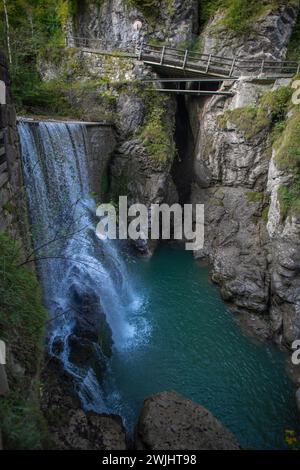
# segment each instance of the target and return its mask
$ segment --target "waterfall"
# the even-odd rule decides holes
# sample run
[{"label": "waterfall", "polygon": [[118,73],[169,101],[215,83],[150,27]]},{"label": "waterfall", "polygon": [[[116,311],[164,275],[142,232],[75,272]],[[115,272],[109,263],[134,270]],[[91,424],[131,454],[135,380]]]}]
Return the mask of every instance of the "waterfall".
[{"label": "waterfall", "polygon": [[[76,388],[85,408],[103,412],[108,411],[102,391],[100,377],[110,354],[111,336],[114,347],[118,349],[126,348],[133,344],[136,338],[137,324],[131,319],[134,309],[138,307],[139,299],[131,284],[117,241],[99,241],[95,234],[96,221],[95,216],[96,205],[90,191],[87,159],[88,145],[85,125],[78,123],[65,123],[43,122],[36,123],[20,122],[18,127],[21,143],[24,178],[30,214],[36,264],[43,288],[44,302],[51,316],[48,337],[49,353],[61,360],[66,371],[72,374]],[[108,322],[109,328],[105,327]]]}]

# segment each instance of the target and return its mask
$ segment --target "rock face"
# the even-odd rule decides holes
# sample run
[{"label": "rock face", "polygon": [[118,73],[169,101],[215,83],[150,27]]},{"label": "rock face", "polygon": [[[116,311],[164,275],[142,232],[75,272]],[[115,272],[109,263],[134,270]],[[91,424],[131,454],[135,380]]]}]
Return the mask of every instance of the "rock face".
[{"label": "rock face", "polygon": [[14,106],[11,95],[11,82],[5,57],[0,51],[0,79],[6,84],[6,104],[1,104],[0,117],[0,213],[0,231],[7,230],[19,238],[22,236],[24,247],[28,241],[28,234],[25,228],[26,222],[26,208],[24,202],[24,195],[22,191],[22,185],[21,164],[19,140],[16,125],[16,115]]},{"label": "rock face", "polygon": [[[171,151],[168,159],[161,161],[151,157],[139,138],[134,134],[126,138],[121,136],[120,144],[113,157],[111,168],[111,183],[110,192],[115,200],[120,195],[128,195],[128,203],[132,204],[137,202],[149,205],[152,203],[161,203],[169,198],[174,186],[170,175],[175,151]],[[175,116],[174,110],[174,106],[170,106],[166,109],[165,118],[170,125],[172,129]],[[119,135],[122,136],[123,132],[122,124],[120,124],[119,131]],[[174,138],[170,135],[171,143]],[[176,190],[175,197],[177,199]]]},{"label": "rock face", "polygon": [[[119,202],[117,197],[127,195],[129,204],[142,203],[149,207],[152,203],[177,202],[178,196],[171,174],[172,167],[175,157],[174,132],[176,108],[176,99],[164,97],[158,98],[133,85],[114,90],[112,98],[111,109],[116,130],[116,146],[109,163],[109,171],[107,177],[107,200]],[[99,40],[99,44],[106,50],[125,49],[135,50],[136,44],[143,40],[167,41],[174,45],[190,42],[198,27],[198,2],[193,0],[157,2],[159,6],[155,22],[152,16],[147,17],[147,6],[138,10],[122,0],[104,1],[99,6],[92,2],[85,2],[79,10],[72,27],[73,34]],[[88,62],[86,68],[90,76],[99,76],[99,71],[111,83],[124,80],[133,82],[142,78],[157,77],[152,71],[133,61],[96,57],[92,59],[83,55]],[[150,244],[136,243],[136,248],[145,255],[150,252]],[[47,79],[53,75],[53,67],[48,67],[48,73],[44,63],[43,76]],[[139,35],[134,28],[135,20],[140,20],[143,25]],[[152,143],[156,138],[159,143],[154,150]],[[164,155],[153,155],[162,151]]]},{"label": "rock face", "polygon": [[[300,336],[300,308],[299,301],[300,287],[299,264],[299,220],[294,217],[281,221],[278,197],[278,188],[282,183],[290,181],[291,177],[287,171],[280,171],[276,168],[275,151],[271,152],[270,131],[268,124],[252,132],[244,128],[226,118],[221,122],[226,112],[257,103],[261,94],[289,83],[282,80],[269,83],[245,77],[233,85],[227,84],[236,94],[231,98],[214,97],[201,102],[190,99],[187,104],[194,133],[197,140],[194,171],[195,175],[191,201],[205,204],[206,223],[206,236],[204,248],[194,255],[199,258],[209,258],[213,268],[213,280],[219,284],[223,296],[236,311],[263,315],[268,325],[257,328],[264,337],[275,336],[277,340],[288,346]],[[256,34],[239,37],[219,27],[220,16],[216,16],[202,33],[205,52],[231,56],[235,55],[278,59],[284,57],[297,12],[296,8],[284,6],[258,20],[255,26]]]},{"label": "rock face", "polygon": [[268,176],[267,191],[270,198],[270,211],[269,209],[267,228],[270,242],[268,247],[270,264],[271,282],[271,292],[270,315],[272,324],[272,328],[277,335],[279,339],[289,345],[295,340],[300,339],[300,220],[299,216],[293,216],[286,219],[282,220],[278,195],[279,186],[286,184],[288,185],[291,180],[291,175],[286,171],[279,170],[276,165],[276,151],[274,150],[270,164]]},{"label": "rock face", "polygon": [[[198,2],[194,0],[175,0],[172,2],[165,0],[161,2],[157,2],[157,11],[158,15],[154,18],[145,14],[148,8],[144,8],[142,12],[123,0],[105,0],[100,7],[94,2],[82,2],[82,6],[77,15],[77,23],[73,25],[73,30],[79,36],[99,39],[104,48],[111,50],[118,48],[130,49],[134,48],[138,40],[165,40],[174,45],[192,39],[193,33],[197,33],[198,23]],[[142,28],[139,35],[134,28],[134,24],[137,20],[142,22]]]},{"label": "rock face", "polygon": [[[274,84],[243,77],[239,82],[225,84],[235,92],[233,98],[215,97],[210,99],[190,98],[180,105],[186,108],[193,136],[186,136],[195,148],[193,171],[190,179],[194,182],[191,197],[193,203],[205,203],[206,236],[204,249],[194,254],[198,258],[209,258],[213,268],[213,280],[219,284],[224,298],[235,310],[249,315],[249,322],[244,315],[245,322],[267,339],[275,334],[277,340],[289,346],[300,334],[300,320],[299,231],[299,221],[294,218],[290,221],[281,222],[277,193],[279,185],[291,176],[276,169],[275,156],[271,157],[268,125],[251,136],[229,120],[220,126],[220,119],[227,110],[232,110],[257,103],[262,93],[285,84],[279,80]],[[119,195],[127,195],[129,204],[140,202],[146,204],[167,202],[171,204],[181,199],[182,188],[177,184],[184,179],[180,175],[190,173],[180,155],[181,165],[178,171],[174,171],[175,152],[170,148],[168,159],[161,161],[153,159],[141,136],[153,109],[149,105],[153,99],[128,88],[115,94],[114,108],[116,131],[116,147],[109,162],[107,199],[116,201]],[[72,28],[76,35],[98,39],[105,49],[132,48],[142,39],[164,41],[177,46],[192,39],[198,28],[198,15],[197,2],[190,0],[182,2],[175,0],[170,10],[163,5],[155,21],[145,14],[119,0],[103,1],[101,7],[89,2],[81,7]],[[220,12],[207,24],[201,35],[204,53],[222,56],[278,60],[284,58],[298,11],[296,6],[282,5],[264,13],[246,36],[226,29]],[[110,81],[155,77],[152,71],[139,64],[113,62],[97,57],[90,62],[90,73],[99,73],[99,68]],[[174,144],[172,133],[178,100],[168,99],[164,105],[163,120],[170,130],[169,141]],[[143,22],[140,35],[135,31],[133,25],[136,20]],[[150,248],[141,242],[137,248],[145,255]],[[261,314],[261,320],[255,321],[254,314]]]},{"label": "rock face", "polygon": [[[258,313],[267,320],[268,325],[258,325],[265,338],[275,334],[278,340],[289,346],[300,334],[300,314],[299,237],[299,222],[295,217],[290,221],[281,221],[277,194],[279,185],[290,180],[290,175],[277,169],[270,150],[270,130],[267,125],[251,135],[229,120],[221,124],[220,120],[226,111],[256,104],[263,93],[285,84],[280,80],[274,83],[243,77],[238,82],[225,84],[234,92],[234,97],[192,98],[179,100],[168,98],[153,105],[154,97],[141,92],[134,86],[121,87],[117,90],[105,89],[113,104],[111,109],[116,130],[116,147],[105,161],[105,170],[100,163],[96,171],[98,156],[90,161],[95,184],[104,178],[107,191],[100,194],[110,200],[117,201],[119,195],[127,195],[129,205],[138,202],[147,204],[167,202],[171,204],[180,200],[188,180],[194,181],[191,197],[193,203],[204,203],[206,207],[206,237],[204,249],[194,254],[198,258],[208,258],[213,266],[213,278],[220,286],[223,297],[238,311],[250,313],[252,324],[253,315]],[[145,9],[138,10],[120,0],[98,2],[83,2],[71,27],[75,35],[98,39],[105,49],[132,49],[142,39],[166,42],[178,46],[191,40],[199,27],[197,2],[192,0],[165,2],[154,20],[145,14]],[[296,6],[283,4],[267,11],[257,19],[252,31],[244,35],[225,29],[220,12],[207,25],[200,36],[204,53],[232,57],[267,59],[284,59],[298,11]],[[140,63],[113,58],[93,57],[89,54],[86,78],[103,76],[109,84],[139,80],[148,77],[157,77],[150,68],[146,68]],[[179,154],[180,166],[174,171],[176,157],[174,131],[179,103],[186,110],[193,136],[186,134],[193,152],[192,173]],[[167,129],[162,140],[168,143],[167,158],[156,159],[150,154],[154,131],[156,139],[162,121]],[[88,116],[101,120],[101,105],[91,113],[92,100],[82,104]],[[139,36],[133,26],[136,19],[142,22],[142,29]],[[147,254],[149,247],[142,243],[137,248]],[[159,121],[149,122],[160,114]],[[82,52],[79,59],[88,59]]]},{"label": "rock face", "polygon": [[219,12],[210,22],[203,37],[203,52],[207,54],[211,53],[217,55],[225,57],[239,57],[253,59],[260,59],[279,60],[285,57],[287,49],[287,45],[291,35],[292,29],[297,17],[297,7],[290,5],[283,5],[276,9],[272,9],[266,14],[257,19],[256,23],[247,36],[241,35],[227,29],[221,24],[223,17]]},{"label": "rock face", "polygon": [[88,155],[89,177],[91,188],[95,194],[102,199],[107,189],[108,169],[110,160],[116,144],[115,135],[111,125],[106,125],[87,125],[88,147],[89,148]]},{"label": "rock face", "polygon": [[51,438],[50,447],[60,450],[123,450],[127,449],[127,444],[125,432],[121,419],[117,416],[101,414],[101,415],[91,412],[86,413],[81,408],[79,400],[72,392],[73,386],[71,378],[66,372],[62,370],[59,362],[52,358],[49,358],[43,379],[45,386],[45,390],[42,397],[42,407],[47,420],[49,431]]},{"label": "rock face", "polygon": [[196,404],[180,395],[175,392],[163,392],[146,400],[139,419],[136,436],[136,448],[142,450],[224,450],[238,450],[240,447],[232,434],[207,410],[201,406]]},{"label": "rock face", "polygon": [[[235,86],[236,97],[230,102],[226,99],[214,98],[207,101],[200,111],[199,122],[200,132],[198,139],[195,163],[195,183],[192,194],[192,200],[195,204],[200,202],[205,205],[206,223],[206,236],[204,248],[196,253],[197,258],[209,257],[213,265],[213,279],[221,285],[223,297],[237,307],[259,313],[264,313],[267,309],[269,290],[269,279],[267,273],[267,257],[264,249],[267,235],[266,228],[261,216],[266,204],[263,195],[266,185],[269,163],[267,151],[268,139],[268,128],[249,139],[232,123],[227,123],[225,129],[220,128],[219,119],[227,109],[235,109],[237,102],[239,107],[252,103],[256,93],[262,92],[261,88],[247,80]],[[237,96],[243,97],[243,103]]]},{"label": "rock face", "polygon": [[[135,86],[134,82],[143,78],[157,77],[152,71],[136,61],[115,58],[69,51],[73,65],[77,60],[79,65],[84,63],[84,76],[74,77],[75,81],[104,78],[106,82],[90,101],[86,93],[79,97],[70,97],[72,105],[81,105],[83,118],[96,121],[105,119],[101,108],[101,96],[109,94],[109,113],[115,125],[116,133],[116,146],[109,161],[109,172],[103,177],[106,181],[106,194],[100,193],[108,200],[118,202],[118,196],[128,195],[128,204],[143,203],[148,206],[152,203],[177,202],[178,196],[171,174],[172,167],[175,157],[174,132],[176,108],[176,99],[148,94],[140,86]],[[81,2],[76,16],[68,24],[68,33],[97,40],[104,50],[129,49],[133,51],[139,41],[166,41],[174,45],[191,42],[194,33],[198,33],[198,0],[178,0],[157,2],[158,8],[151,10],[140,2],[140,9],[133,8],[134,2],[126,2],[122,0],[105,0],[101,2]],[[72,67],[66,68],[65,63],[58,66],[44,61],[39,67],[45,80],[70,73]],[[95,163],[91,160],[93,180],[102,179],[102,169],[95,171]],[[134,29],[134,23],[138,20],[143,24],[140,34]],[[142,244],[136,247],[145,254],[149,247]],[[115,82],[126,82],[125,86],[113,87]]]}]

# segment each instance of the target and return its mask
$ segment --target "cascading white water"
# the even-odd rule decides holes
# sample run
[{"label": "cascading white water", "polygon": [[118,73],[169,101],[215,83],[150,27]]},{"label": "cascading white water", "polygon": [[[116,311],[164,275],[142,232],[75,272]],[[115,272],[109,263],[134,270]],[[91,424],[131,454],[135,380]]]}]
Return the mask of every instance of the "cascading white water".
[{"label": "cascading white water", "polygon": [[[74,338],[74,331],[77,327],[78,315],[83,316],[82,299],[92,299],[94,317],[104,312],[112,333],[113,345],[118,349],[126,348],[134,342],[136,329],[128,319],[128,312],[133,312],[133,305],[137,306],[138,298],[133,290],[116,241],[99,241],[95,234],[95,203],[90,193],[87,158],[87,142],[86,127],[79,123],[62,123],[42,122],[38,123],[20,122],[18,126],[21,142],[24,176],[32,227],[36,262],[43,287],[45,303],[52,317],[49,335],[49,351],[63,362],[65,368],[74,377],[77,389],[85,407],[99,411],[110,411],[106,409],[95,368],[73,362],[70,345]],[[102,363],[105,359],[100,347],[94,341],[93,345],[97,360]],[[87,330],[90,335],[89,324]]]}]

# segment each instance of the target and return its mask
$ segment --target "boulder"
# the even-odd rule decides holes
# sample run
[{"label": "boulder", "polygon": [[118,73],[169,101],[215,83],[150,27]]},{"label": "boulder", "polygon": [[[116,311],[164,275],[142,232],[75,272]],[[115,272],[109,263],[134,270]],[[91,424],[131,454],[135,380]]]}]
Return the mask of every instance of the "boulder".
[{"label": "boulder", "polygon": [[98,331],[101,325],[101,323],[105,317],[101,307],[97,293],[91,289],[79,287],[79,286],[75,284],[70,287],[70,298],[71,298],[75,323],[73,331],[76,335],[91,341],[97,342],[98,338]]},{"label": "boulder", "polygon": [[116,415],[100,414],[84,411],[75,390],[73,377],[64,370],[62,364],[55,358],[47,357],[47,366],[43,373],[43,382],[45,387],[43,392],[41,404],[48,426],[51,441],[49,445],[51,449],[64,450],[127,450],[127,437],[120,417]]},{"label": "boulder", "polygon": [[101,306],[98,295],[92,289],[84,288],[75,284],[70,287],[70,297],[72,302],[73,322],[74,325],[70,336],[68,340],[68,344],[70,352],[70,357],[72,361],[79,365],[92,366],[97,374],[105,369],[105,357],[110,357],[112,352],[112,332],[106,320],[106,317]]},{"label": "boulder", "polygon": [[140,450],[146,449],[157,450],[239,450],[240,447],[234,436],[205,408],[197,404],[173,391],[169,392],[163,392],[146,399],[138,423],[136,434],[136,448]]}]

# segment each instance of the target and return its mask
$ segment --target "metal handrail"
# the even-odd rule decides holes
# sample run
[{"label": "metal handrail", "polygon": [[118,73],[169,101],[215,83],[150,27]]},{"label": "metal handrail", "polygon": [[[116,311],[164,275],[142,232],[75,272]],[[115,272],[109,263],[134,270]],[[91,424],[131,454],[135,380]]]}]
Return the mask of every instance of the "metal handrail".
[{"label": "metal handrail", "polygon": [[[226,76],[232,77],[235,71],[241,71],[257,72],[260,74],[270,71],[275,71],[288,74],[294,74],[300,72],[300,64],[294,61],[287,60],[285,61],[258,59],[244,59],[236,57],[228,58],[210,54],[203,54],[185,49],[178,49],[174,47],[165,45],[164,46],[142,43],[141,45],[137,45],[136,52],[137,59],[150,63],[157,64],[162,66],[167,65],[177,68],[198,70],[207,73],[216,70]],[[66,38],[66,45],[73,47],[99,47],[101,50],[102,44],[102,39],[73,36]]]}]

